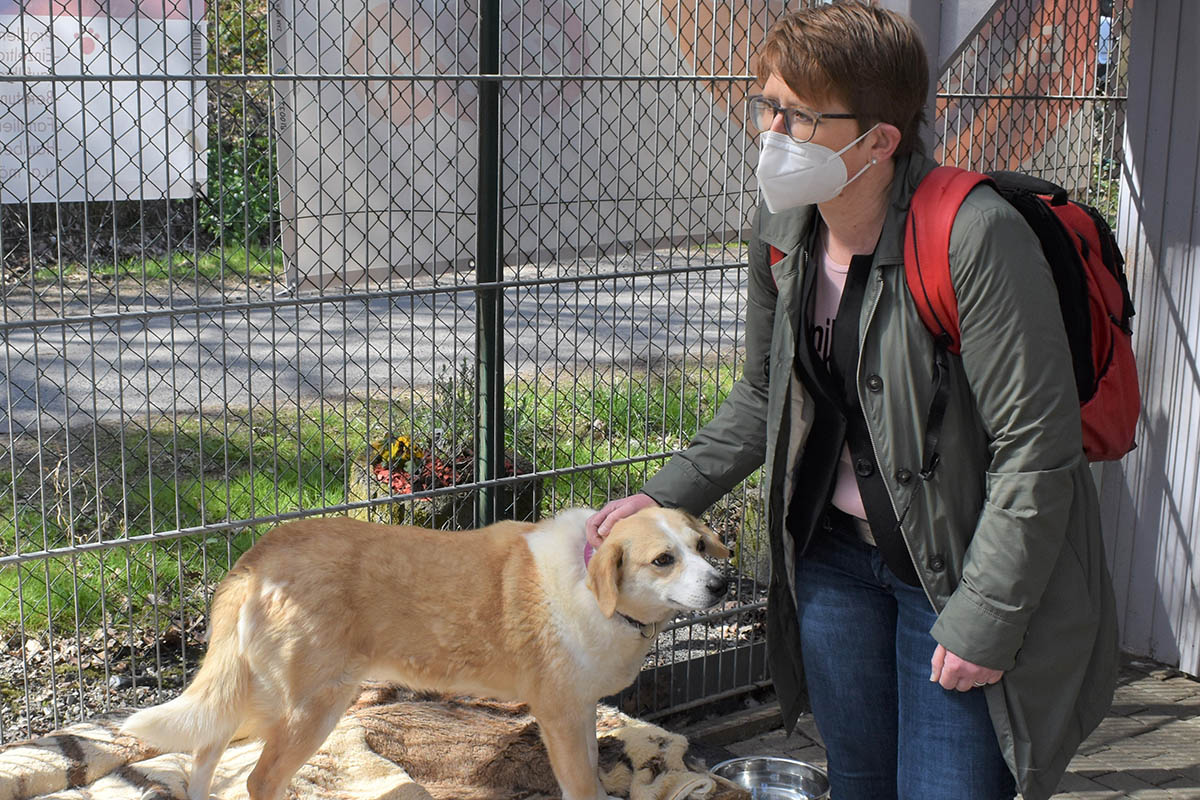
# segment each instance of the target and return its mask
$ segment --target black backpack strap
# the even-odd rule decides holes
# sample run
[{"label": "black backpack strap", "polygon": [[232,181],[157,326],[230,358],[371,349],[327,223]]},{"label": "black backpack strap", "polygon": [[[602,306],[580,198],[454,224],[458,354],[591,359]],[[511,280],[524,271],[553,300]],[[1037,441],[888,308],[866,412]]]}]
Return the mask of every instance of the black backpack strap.
[{"label": "black backpack strap", "polygon": [[1068,192],[1062,187],[1049,181],[1030,175],[1017,172],[1000,170],[987,173],[1002,193],[1011,192],[1022,192],[1031,194],[1049,196],[1052,205],[1062,205],[1069,201]]},{"label": "black backpack strap", "polygon": [[[909,585],[917,586],[920,582],[899,526],[887,487],[876,460],[865,417],[859,402],[857,379],[857,368],[860,349],[859,320],[871,269],[872,256],[856,255],[852,260],[834,326],[832,369],[834,380],[842,387],[847,425],[847,444],[856,467],[857,483],[875,542],[885,563],[897,578]],[[870,464],[870,470],[859,471],[858,464]]]},{"label": "black backpack strap", "polygon": [[854,256],[851,262],[834,323],[831,353],[831,372],[840,385],[842,396],[857,410],[857,389],[856,372],[860,347],[858,326],[861,310],[870,273],[871,261],[870,257]]},{"label": "black backpack strap", "polygon": [[934,393],[930,404],[923,447],[923,463],[919,474],[922,480],[929,480],[939,463],[938,447],[941,431],[949,401],[949,354],[943,345],[935,343],[934,366]]},{"label": "black backpack strap", "polygon": [[[1081,258],[1080,241],[1059,219],[1050,206],[1067,202],[1065,190],[1047,181],[1018,173],[1000,172],[993,176],[999,193],[1024,219],[1036,237],[1051,271],[1058,297],[1058,303],[1072,357],[1072,366],[1078,396],[1081,404],[1090,399],[1095,390],[1096,378],[1092,358],[1092,330],[1086,268]],[[1046,194],[1053,197],[1049,205],[1043,198]]]},{"label": "black backpack strap", "polygon": [[1125,270],[1125,260],[1116,242],[1115,237],[1106,219],[1094,207],[1081,203],[1075,203],[1090,216],[1097,228],[1103,262],[1116,279],[1122,293],[1122,313],[1118,325],[1127,334],[1133,334],[1130,322],[1135,313]]}]

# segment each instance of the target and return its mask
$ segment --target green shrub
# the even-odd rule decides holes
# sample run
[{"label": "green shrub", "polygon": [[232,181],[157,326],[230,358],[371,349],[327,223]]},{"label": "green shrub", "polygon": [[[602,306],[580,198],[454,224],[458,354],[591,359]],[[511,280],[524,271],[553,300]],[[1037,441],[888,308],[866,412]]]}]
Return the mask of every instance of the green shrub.
[{"label": "green shrub", "polygon": [[[271,86],[267,80],[237,80],[212,82],[209,93],[208,194],[201,203],[199,224],[210,237],[228,244],[272,244],[273,234],[278,228],[278,194],[274,176],[275,148],[270,138]],[[212,75],[268,74],[270,46],[266,0],[219,0],[212,12],[208,33],[208,71]]]},{"label": "green shrub", "polygon": [[206,233],[226,244],[270,244],[278,227],[278,198],[273,167],[274,147],[266,136],[243,139],[241,146],[211,140],[209,154],[209,194],[202,208],[200,223]]}]

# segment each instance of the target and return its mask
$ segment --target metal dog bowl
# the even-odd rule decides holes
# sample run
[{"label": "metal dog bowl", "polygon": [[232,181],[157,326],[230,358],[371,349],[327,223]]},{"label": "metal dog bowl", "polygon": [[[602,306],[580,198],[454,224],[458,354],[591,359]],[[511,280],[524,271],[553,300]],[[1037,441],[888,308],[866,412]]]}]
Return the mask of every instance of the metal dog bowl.
[{"label": "metal dog bowl", "polygon": [[774,757],[742,757],[721,762],[711,769],[712,774],[725,779],[750,792],[753,800],[823,800],[829,797],[830,788],[828,778],[824,771],[808,763],[790,759]]}]

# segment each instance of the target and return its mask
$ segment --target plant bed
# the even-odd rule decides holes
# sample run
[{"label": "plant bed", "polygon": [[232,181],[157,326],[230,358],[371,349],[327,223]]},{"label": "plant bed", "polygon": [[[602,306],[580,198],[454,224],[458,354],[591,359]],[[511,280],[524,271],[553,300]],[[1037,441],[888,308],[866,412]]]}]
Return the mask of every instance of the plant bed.
[{"label": "plant bed", "polygon": [[[413,494],[474,483],[475,454],[470,444],[453,453],[444,453],[414,445],[406,435],[384,442],[373,442],[368,451],[355,465],[351,478],[350,502],[387,498],[388,502],[380,503],[354,510],[351,514],[360,518],[395,525],[415,525],[428,528],[466,530],[478,527],[476,501],[479,488],[475,487],[418,497]],[[497,519],[535,521],[539,518],[543,489],[542,479],[530,476],[535,470],[530,462],[505,456],[502,477],[529,476],[514,482],[495,486]]]}]

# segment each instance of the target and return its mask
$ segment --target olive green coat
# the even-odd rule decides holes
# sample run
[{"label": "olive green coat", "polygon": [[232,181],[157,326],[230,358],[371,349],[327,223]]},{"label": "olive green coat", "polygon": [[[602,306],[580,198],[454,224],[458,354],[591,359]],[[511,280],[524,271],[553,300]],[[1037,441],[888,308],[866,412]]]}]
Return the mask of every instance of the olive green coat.
[{"label": "olive green coat", "polygon": [[[915,491],[902,531],[924,590],[939,615],[931,634],[960,658],[1006,672],[1000,683],[985,690],[1003,752],[1026,800],[1050,797],[1078,745],[1103,717],[1111,704],[1118,662],[1115,605],[1103,549],[1095,488],[1082,450],[1078,404],[1069,353],[1051,273],[1033,234],[1019,215],[989,187],[972,191],[956,218],[951,241],[951,269],[960,311],[963,355],[951,358],[950,401],[942,429],[939,466],[928,483],[916,479],[932,390],[933,343],[906,288],[903,266],[903,222],[916,184],[935,164],[917,154],[898,159],[888,210],[861,310],[858,393],[890,499],[898,516]],[[748,275],[745,372],[711,422],[643,488],[659,502],[700,513],[764,462],[772,561],[767,632],[772,674],[789,729],[802,708],[803,688],[793,581],[795,559],[814,531],[783,531],[784,512],[796,489],[790,480],[812,418],[812,404],[792,367],[800,329],[799,289],[808,261],[803,245],[816,214],[811,206],[776,214],[760,211],[752,240]],[[771,245],[786,254],[777,264],[768,264]]]}]

